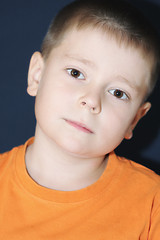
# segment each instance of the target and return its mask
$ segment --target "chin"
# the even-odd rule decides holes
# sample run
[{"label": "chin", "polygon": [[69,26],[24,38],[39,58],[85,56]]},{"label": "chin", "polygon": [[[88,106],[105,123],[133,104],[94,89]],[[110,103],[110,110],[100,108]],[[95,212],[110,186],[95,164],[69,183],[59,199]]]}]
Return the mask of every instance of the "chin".
[{"label": "chin", "polygon": [[84,147],[84,145],[79,143],[79,142],[67,140],[62,142],[59,145],[63,151],[65,151],[67,153],[76,157],[88,157],[90,155],[88,151],[88,148],[87,150],[85,145]]}]

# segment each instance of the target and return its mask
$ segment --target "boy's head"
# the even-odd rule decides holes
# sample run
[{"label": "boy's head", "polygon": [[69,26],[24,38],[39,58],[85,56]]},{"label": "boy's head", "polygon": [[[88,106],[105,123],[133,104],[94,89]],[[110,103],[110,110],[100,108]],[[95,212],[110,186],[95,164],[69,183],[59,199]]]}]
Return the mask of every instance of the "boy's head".
[{"label": "boy's head", "polygon": [[68,5],[62,9],[53,21],[50,26],[42,44],[41,52],[45,60],[50,53],[52,49],[60,44],[63,40],[68,32],[74,28],[78,30],[85,28],[90,27],[101,29],[105,32],[112,37],[116,39],[119,44],[126,44],[126,46],[131,46],[140,50],[145,57],[150,59],[152,65],[151,79],[146,96],[148,96],[152,91],[155,85],[159,72],[160,50],[159,46],[159,42],[157,34],[146,19],[135,8],[125,1],[121,0],[77,0]]},{"label": "boy's head", "polygon": [[120,0],[92,1],[81,1],[75,2],[63,9],[52,24],[46,36],[42,45],[42,55],[36,52],[31,59],[28,78],[28,93],[36,98],[35,108],[37,123],[36,133],[42,138],[56,144],[66,150],[79,155],[97,157],[102,156],[110,152],[116,148],[124,138],[129,139],[132,137],[132,132],[137,123],[147,112],[150,108],[150,103],[146,102],[144,104],[144,99],[153,87],[155,81],[156,69],[159,63],[159,55],[156,50],[156,44],[158,45],[155,34],[151,37],[143,27],[146,27],[144,21],[140,21],[140,16],[135,15],[128,5],[123,4]]}]

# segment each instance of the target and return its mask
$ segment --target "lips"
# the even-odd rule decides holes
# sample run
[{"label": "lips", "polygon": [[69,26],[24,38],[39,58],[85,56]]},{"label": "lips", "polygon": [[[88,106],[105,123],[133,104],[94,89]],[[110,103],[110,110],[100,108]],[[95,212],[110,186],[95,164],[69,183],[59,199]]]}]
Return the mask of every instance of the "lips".
[{"label": "lips", "polygon": [[81,131],[87,133],[92,133],[94,132],[90,129],[84,124],[77,122],[65,119],[65,120],[68,124]]}]

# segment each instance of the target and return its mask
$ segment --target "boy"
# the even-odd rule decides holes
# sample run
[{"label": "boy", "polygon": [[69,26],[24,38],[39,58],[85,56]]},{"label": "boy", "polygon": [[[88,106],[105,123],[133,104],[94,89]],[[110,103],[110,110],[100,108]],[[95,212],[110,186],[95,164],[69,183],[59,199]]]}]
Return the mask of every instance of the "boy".
[{"label": "boy", "polygon": [[159,50],[158,41],[155,33],[135,10],[126,3],[120,0],[94,1],[82,1],[73,2],[62,10],[51,25],[43,42],[41,53],[37,52],[33,54],[30,64],[28,76],[28,93],[32,96],[36,96],[35,111],[37,122],[34,139],[28,140],[26,144],[1,155],[0,160],[0,186],[1,192],[0,199],[0,232],[1,239],[39,239],[77,239],[103,239],[130,240],[147,239],[158,240],[160,235],[160,177],[150,170],[136,163],[115,155],[114,150],[124,138],[130,139],[134,128],[140,119],[149,111],[151,104],[145,100],[154,87],[158,72],[159,64]]}]

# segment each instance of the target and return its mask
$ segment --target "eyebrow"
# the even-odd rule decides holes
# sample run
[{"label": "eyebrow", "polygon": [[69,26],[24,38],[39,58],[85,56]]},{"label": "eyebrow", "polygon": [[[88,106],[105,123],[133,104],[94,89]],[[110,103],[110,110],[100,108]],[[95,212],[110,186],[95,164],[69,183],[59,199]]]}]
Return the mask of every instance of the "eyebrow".
[{"label": "eyebrow", "polygon": [[120,81],[125,83],[133,89],[136,89],[134,90],[139,91],[141,87],[142,86],[140,86],[136,84],[135,84],[124,77],[120,75],[117,76],[118,81],[119,79]]},{"label": "eyebrow", "polygon": [[75,55],[65,54],[65,57],[68,58],[78,61],[86,65],[88,65],[92,67],[95,67],[95,64],[91,61],[87,59],[81,57],[77,55]]}]

